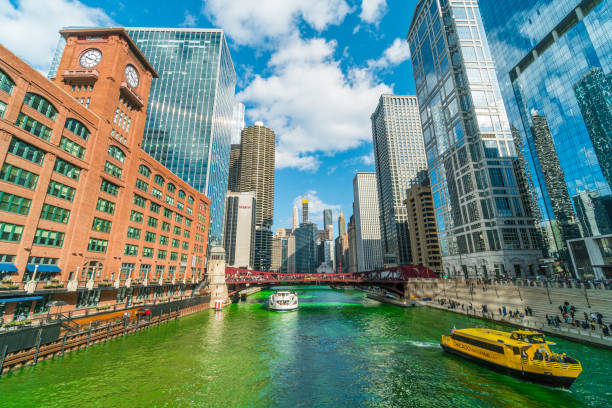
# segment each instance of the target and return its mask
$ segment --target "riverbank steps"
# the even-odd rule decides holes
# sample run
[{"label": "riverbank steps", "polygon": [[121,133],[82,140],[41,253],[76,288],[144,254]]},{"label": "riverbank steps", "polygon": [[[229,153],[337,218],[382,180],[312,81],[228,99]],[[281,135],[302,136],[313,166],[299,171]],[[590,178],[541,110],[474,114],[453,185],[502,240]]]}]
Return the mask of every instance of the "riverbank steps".
[{"label": "riverbank steps", "polygon": [[442,352],[439,346],[441,334],[450,332],[451,328],[488,327],[510,331],[511,327],[427,307],[401,308],[367,299],[364,293],[350,290],[338,291],[323,287],[297,287],[301,308],[291,313],[275,313],[264,309],[263,304],[271,292],[266,290],[248,297],[247,301],[229,305],[221,312],[207,310],[109,342],[68,354],[64,358],[41,361],[36,367],[25,367],[0,378],[0,406],[5,407],[391,407],[543,407],[547,408],[582,407],[608,407],[612,397],[610,374],[612,370],[612,352],[556,338],[553,350],[567,353],[582,361],[584,371],[568,392],[526,382],[491,371],[474,363]]}]

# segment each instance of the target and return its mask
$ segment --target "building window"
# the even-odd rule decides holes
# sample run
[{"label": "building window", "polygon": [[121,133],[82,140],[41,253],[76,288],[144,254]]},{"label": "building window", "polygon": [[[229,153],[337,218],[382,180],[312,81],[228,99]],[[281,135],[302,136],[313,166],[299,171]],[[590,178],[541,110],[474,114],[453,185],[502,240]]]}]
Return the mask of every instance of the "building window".
[{"label": "building window", "polygon": [[41,213],[40,217],[44,219],[56,222],[67,224],[69,220],[70,212],[69,210],[59,207],[48,204],[44,204]]},{"label": "building window", "polygon": [[[150,271],[151,273],[151,264],[141,264],[140,267],[140,277],[141,279],[145,279],[151,276]],[[148,290],[148,288],[140,288],[138,289],[143,289]],[[139,297],[140,299],[140,294]]]},{"label": "building window", "polygon": [[142,257],[152,258],[153,256],[153,248],[147,247],[143,247]]},{"label": "building window", "polygon": [[169,238],[168,236],[160,235],[160,245],[164,245],[167,246],[169,242]]},{"label": "building window", "polygon": [[63,136],[62,135],[60,142],[59,147],[63,150],[76,157],[80,159],[83,159],[85,155],[86,149],[75,142]]},{"label": "building window", "polygon": [[108,244],[108,241],[94,238],[90,238],[89,241],[88,247],[88,251],[97,252],[106,252]]},{"label": "building window", "polygon": [[136,245],[126,244],[125,247],[124,254],[130,256],[137,256],[138,254],[138,246]]},{"label": "building window", "polygon": [[13,137],[11,140],[9,147],[8,152],[9,153],[27,160],[37,164],[42,165],[45,153],[41,150],[30,144]]},{"label": "building window", "polygon": [[162,222],[162,226],[161,228],[163,231],[170,232],[171,228],[171,226],[170,224],[166,222]]},{"label": "building window", "polygon": [[112,222],[111,221],[95,217],[93,220],[92,229],[94,231],[96,231],[108,233],[111,231]]},{"label": "building window", "polygon": [[73,118],[67,118],[65,124],[65,129],[69,130],[69,131],[87,141],[90,135],[89,129],[79,121]]},{"label": "building window", "polygon": [[155,203],[151,202],[150,205],[150,210],[155,213],[160,213],[161,206]]},{"label": "building window", "polygon": [[140,239],[141,235],[141,230],[130,226],[129,228],[128,226],[127,236],[128,238],[135,239]]},{"label": "building window", "polygon": [[31,200],[24,197],[22,197],[5,192],[0,192],[0,211],[6,211],[23,215],[27,215],[31,204]]},{"label": "building window", "polygon": [[151,174],[151,171],[148,167],[144,165],[140,165],[138,171],[140,174],[147,178],[149,178]]},{"label": "building window", "polygon": [[0,102],[0,118],[3,118],[7,108],[7,104],[1,101]]},{"label": "building window", "polygon": [[171,205],[174,205],[174,198],[167,195],[165,199],[166,202]]},{"label": "building window", "polygon": [[[178,260],[178,253],[176,252],[171,252],[170,255],[170,260],[174,261]],[[174,267],[170,267],[171,269]]]},{"label": "building window", "polygon": [[108,149],[108,153],[109,155],[117,160],[122,163],[125,161],[126,156],[124,152],[121,149],[114,145],[110,145]]},{"label": "building window", "polygon": [[0,69],[0,90],[1,90],[9,94],[11,94],[15,84],[14,83],[4,71]]},{"label": "building window", "polygon": [[139,195],[135,194],[134,195],[133,200],[133,204],[143,208],[146,206],[146,202],[147,200],[143,197]]},{"label": "building window", "polygon": [[119,186],[105,179],[102,179],[100,190],[114,196],[117,196],[119,191]]},{"label": "building window", "polygon": [[167,208],[164,208],[164,216],[170,219],[172,218],[172,216],[173,212]]},{"label": "building window", "polygon": [[185,218],[185,224],[188,228],[189,227],[192,225],[192,220],[191,220],[187,218]]},{"label": "building window", "polygon": [[104,169],[105,172],[111,175],[120,179],[122,176],[122,169],[119,167],[107,161],[106,161]]},{"label": "building window", "polygon": [[71,187],[55,181],[51,180],[48,187],[47,194],[66,200],[73,201],[76,190],[75,188]]},{"label": "building window", "polygon": [[85,291],[79,292],[77,303],[77,308],[80,308],[96,306],[99,304],[100,295],[101,293],[101,289],[93,289],[95,290]]},{"label": "building window", "polygon": [[176,235],[180,235],[181,233],[181,228],[177,226],[174,226],[174,234]]},{"label": "building window", "polygon": [[0,172],[0,179],[5,181],[25,187],[31,189],[35,189],[38,179],[38,175],[35,174],[23,169],[4,163]]},{"label": "building window", "polygon": [[123,263],[121,269],[121,278],[119,279],[125,279],[132,278],[134,270],[135,270],[135,264],[133,263]]},{"label": "building window", "polygon": [[97,210],[110,214],[114,214],[115,210],[115,203],[101,198],[98,198],[98,202],[96,208]]},{"label": "building window", "polygon": [[164,186],[165,181],[163,177],[159,175],[155,175],[154,178],[154,182],[160,186]]},{"label": "building window", "polygon": [[75,180],[78,180],[80,176],[81,168],[78,167],[59,158],[57,158],[54,167],[54,171],[64,175],[65,176]]},{"label": "building window", "polygon": [[152,217],[151,218],[149,215],[147,224],[152,227],[157,228],[158,224],[158,220],[156,218]]},{"label": "building window", "polygon": [[188,196],[188,200],[187,200],[189,204],[194,204],[194,198],[192,196]]},{"label": "building window", "polygon": [[172,247],[177,248],[179,248],[180,244],[180,240],[176,239],[172,239]]},{"label": "building window", "polygon": [[184,237],[186,238],[190,238],[190,231],[186,229],[184,229],[183,232]]},{"label": "building window", "polygon": [[179,214],[176,214],[175,217],[175,221],[178,223],[182,223],[183,219],[183,216]]},{"label": "building window", "polygon": [[156,233],[151,232],[147,231],[145,234],[145,241],[148,242],[155,243],[156,241]]},{"label": "building window", "polygon": [[163,197],[163,192],[160,190],[156,188],[152,188],[152,190],[151,194],[156,198],[161,200]]},{"label": "building window", "polygon": [[188,258],[188,255],[186,254],[181,254],[181,262],[187,262]]},{"label": "building window", "polygon": [[41,113],[53,121],[57,118],[58,112],[50,102],[46,99],[40,95],[28,92],[25,96],[24,100],[24,104],[29,106]]},{"label": "building window", "polygon": [[182,249],[184,250],[188,250],[189,248],[189,243],[187,241],[183,241],[182,244]]},{"label": "building window", "polygon": [[176,186],[172,183],[168,183],[167,186],[167,191],[171,193],[172,194],[174,194],[176,190]]},{"label": "building window", "polygon": [[27,115],[20,113],[17,120],[16,125],[21,128],[44,140],[49,141],[52,134],[52,130],[48,127]]},{"label": "building window", "polygon": [[144,181],[140,179],[137,179],[136,182],[136,188],[144,192],[148,192],[149,184]]},{"label": "building window", "polygon": [[167,251],[165,250],[159,249],[157,258],[160,259],[166,259],[167,255]]},{"label": "building window", "polygon": [[144,215],[137,211],[133,210],[131,211],[130,220],[138,223],[142,223],[144,218]]},{"label": "building window", "polygon": [[37,299],[35,305],[33,313],[35,314],[39,314],[46,313],[50,311],[50,307],[48,304],[52,301],[53,297],[53,294],[45,294],[44,296],[43,294],[41,299]]},{"label": "building window", "polygon": [[[165,265],[156,265],[156,269],[155,278],[159,279],[160,278],[164,276]],[[161,290],[163,294],[163,288],[155,288],[157,289],[161,289]],[[165,259],[165,254],[164,257],[163,259]],[[158,297],[162,297],[160,296],[155,296]]]},{"label": "building window", "polygon": [[0,223],[0,241],[20,242],[21,237],[23,232],[24,226],[8,223]]},{"label": "building window", "polygon": [[41,229],[37,229],[34,237],[33,244],[39,245],[59,247],[62,247],[65,234],[61,232],[49,230]]}]

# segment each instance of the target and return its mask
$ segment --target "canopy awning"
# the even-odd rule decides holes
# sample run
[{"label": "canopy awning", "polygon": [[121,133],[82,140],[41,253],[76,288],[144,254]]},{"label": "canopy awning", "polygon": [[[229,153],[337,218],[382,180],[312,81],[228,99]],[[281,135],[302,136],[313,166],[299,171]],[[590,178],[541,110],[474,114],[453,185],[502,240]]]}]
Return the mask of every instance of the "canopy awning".
[{"label": "canopy awning", "polygon": [[18,270],[18,268],[12,263],[0,263],[0,271],[9,272],[17,272]]},{"label": "canopy awning", "polygon": [[0,303],[18,302],[25,301],[42,299],[42,296],[31,296],[33,297],[29,297],[9,298],[0,298]]},{"label": "canopy awning", "polygon": [[56,265],[38,265],[38,266],[37,270],[35,264],[27,264],[26,266],[26,270],[30,272],[34,272],[36,268],[36,271],[42,273],[57,273],[61,272],[61,269]]}]

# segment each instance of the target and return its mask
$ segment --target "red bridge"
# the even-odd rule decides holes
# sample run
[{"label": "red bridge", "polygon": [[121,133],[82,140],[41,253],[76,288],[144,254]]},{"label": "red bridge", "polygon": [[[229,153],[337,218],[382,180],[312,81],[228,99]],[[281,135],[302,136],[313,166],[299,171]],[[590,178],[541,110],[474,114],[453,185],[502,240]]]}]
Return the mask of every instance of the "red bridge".
[{"label": "red bridge", "polygon": [[436,274],[426,267],[410,265],[404,265],[378,270],[354,273],[343,273],[321,274],[316,273],[306,274],[263,272],[226,266],[226,284],[242,286],[263,285],[326,285],[381,286],[403,295],[404,291],[404,284],[412,278],[437,278]]}]

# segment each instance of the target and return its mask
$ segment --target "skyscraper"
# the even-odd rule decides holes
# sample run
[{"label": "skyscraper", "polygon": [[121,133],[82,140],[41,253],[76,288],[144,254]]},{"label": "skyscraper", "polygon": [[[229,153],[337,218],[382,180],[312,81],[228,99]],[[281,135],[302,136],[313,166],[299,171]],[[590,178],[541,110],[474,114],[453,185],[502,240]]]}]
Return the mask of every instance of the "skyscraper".
[{"label": "skyscraper", "polygon": [[379,269],[383,266],[383,262],[381,242],[378,192],[376,180],[376,173],[370,172],[361,172],[356,174],[353,180],[354,204],[354,208],[356,239],[357,272]]},{"label": "skyscraper", "polygon": [[224,245],[226,256],[226,261],[229,266],[242,267],[251,267],[253,260],[256,201],[254,192],[228,192],[226,196],[224,227]]},{"label": "skyscraper", "polygon": [[298,208],[297,207],[296,205],[293,206],[292,215],[292,231],[295,231],[299,226]]},{"label": "skyscraper", "polygon": [[308,223],[308,200],[306,199],[302,199],[302,223]]},{"label": "skyscraper", "polygon": [[229,167],[228,184],[228,191],[236,192],[240,192],[240,155],[241,151],[240,148],[240,144],[232,144],[230,151]]},{"label": "skyscraper", "polygon": [[324,218],[324,229],[327,229],[328,226],[332,226],[333,225],[332,214],[332,210],[330,209],[324,209],[324,214],[323,212]]},{"label": "skyscraper", "polygon": [[536,234],[532,218],[526,216],[516,184],[514,173],[515,148],[495,75],[495,66],[490,54],[477,3],[451,0],[420,0],[417,4],[408,35],[423,131],[428,169],[431,186],[443,264],[446,274],[466,276],[488,276],[507,273],[518,276],[535,274],[541,253],[537,246]]},{"label": "skyscraper", "polygon": [[418,172],[427,167],[421,127],[419,108],[416,96],[381,95],[378,106],[371,116],[374,153],[376,169],[380,215],[380,224],[384,258],[386,263],[411,264],[411,252],[408,220],[404,201],[406,197],[406,191],[415,181]]},{"label": "skyscraper", "polygon": [[349,219],[347,230],[348,242],[348,256],[346,260],[346,264],[348,268],[347,271],[353,273],[357,272],[357,251],[355,217],[353,213]]},{"label": "skyscraper", "polygon": [[[537,126],[530,111],[537,110],[540,117],[546,118],[548,129],[565,180],[557,180],[565,184],[569,197],[578,197],[582,192],[602,198],[611,196],[610,176],[611,156],[610,150],[612,107],[610,88],[612,49],[609,45],[612,41],[612,31],[598,28],[610,25],[610,2],[598,0],[589,1],[573,0],[518,0],[510,2],[501,2],[494,0],[479,0],[484,27],[487,31],[492,55],[496,62],[498,80],[511,125],[519,131],[523,140],[524,154],[537,197],[543,226],[547,228],[549,237],[558,223],[556,207],[563,207],[573,211],[579,207],[574,199],[575,208],[568,208],[566,202],[556,203],[546,185],[545,169],[535,145]],[[610,217],[602,206],[596,210],[595,218]],[[563,245],[551,248],[552,255],[562,256]],[[587,227],[582,233],[589,234]]]},{"label": "skyscraper", "polygon": [[302,223],[299,228],[295,232],[295,273],[313,273],[317,265],[318,254],[317,239],[317,228],[316,224],[310,223]]},{"label": "skyscraper", "polygon": [[240,151],[240,191],[254,191],[256,196],[256,215],[255,248],[253,265],[256,270],[268,271],[270,267],[271,255],[272,233],[271,228],[273,223],[274,201],[275,140],[275,133],[260,122],[256,122],[253,126],[243,128]]},{"label": "skyscraper", "polygon": [[165,28],[127,28],[126,30],[143,53],[156,68],[160,76],[152,84],[147,111],[147,118],[142,146],[145,151],[199,191],[203,192],[211,199],[210,244],[220,243],[223,229],[224,204],[228,181],[228,169],[236,76],[224,32],[217,29]]},{"label": "skyscraper", "polygon": [[238,102],[234,102],[233,108],[232,125],[232,132],[231,141],[236,144],[240,142],[241,138],[242,130],[245,126],[245,107],[243,103]]},{"label": "skyscraper", "polygon": [[344,236],[342,235],[346,234],[346,220],[341,210],[338,219],[338,224],[339,236]]}]

